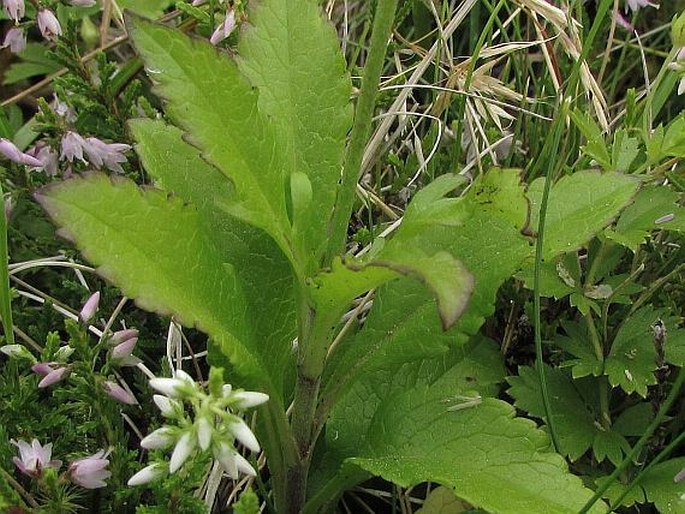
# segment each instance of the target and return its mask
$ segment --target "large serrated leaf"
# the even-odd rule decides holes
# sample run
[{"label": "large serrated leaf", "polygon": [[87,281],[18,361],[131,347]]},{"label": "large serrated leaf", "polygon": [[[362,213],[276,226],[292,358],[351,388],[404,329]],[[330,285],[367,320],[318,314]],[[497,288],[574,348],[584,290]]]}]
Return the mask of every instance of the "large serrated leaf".
[{"label": "large serrated leaf", "polygon": [[[345,398],[329,425],[339,439],[329,438],[326,444],[346,446],[354,451],[348,462],[401,485],[408,486],[429,480],[450,486],[458,496],[477,506],[495,513],[576,512],[592,494],[583,488],[579,479],[569,474],[561,457],[549,452],[549,440],[531,421],[514,418],[514,409],[504,402],[490,398],[477,399],[494,393],[493,385],[501,379],[503,371],[496,344],[482,340],[477,340],[439,359],[407,364],[377,371],[374,379],[356,385]],[[372,417],[359,416],[359,412],[375,412]],[[604,511],[598,504],[593,512]]]},{"label": "large serrated leaf", "polygon": [[211,46],[208,42],[192,39],[179,31],[134,17],[130,24],[130,35],[143,59],[148,73],[157,84],[157,90],[167,101],[166,112],[177,124],[188,132],[188,140],[202,150],[202,156],[231,179],[236,188],[236,198],[223,206],[233,215],[263,229],[271,235],[287,253],[291,250],[285,192],[285,179],[290,176],[291,166],[280,153],[273,127],[258,110],[257,93],[240,73],[234,61]]},{"label": "large serrated leaf", "polygon": [[351,84],[333,27],[324,21],[318,3],[313,1],[265,0],[250,5],[249,20],[242,33],[238,48],[239,55],[238,66],[251,83],[259,90],[258,107],[277,128],[280,149],[292,162],[290,169],[307,175],[313,190],[312,200],[302,215],[294,218],[294,231],[302,237],[303,250],[315,270],[327,238],[327,225],[332,212],[341,171],[346,135],[352,123],[352,112],[350,102]]},{"label": "large serrated leaf", "polygon": [[88,259],[98,266],[99,273],[120,287],[125,294],[135,299],[141,307],[160,313],[175,315],[179,321],[188,326],[196,326],[225,345],[244,375],[258,378],[272,390],[266,371],[257,354],[249,349],[250,329],[246,316],[244,294],[231,265],[226,264],[214,241],[204,235],[198,212],[178,198],[169,198],[167,194],[158,190],[141,191],[133,182],[123,179],[112,180],[103,174],[94,174],[84,178],[75,178],[43,190],[36,196],[55,222],[66,227],[61,233],[74,241]]},{"label": "large serrated leaf", "polygon": [[147,171],[163,189],[178,195],[198,208],[204,233],[214,240],[224,259],[234,265],[234,270],[242,285],[247,306],[246,315],[252,328],[253,347],[260,355],[285,402],[289,401],[288,390],[293,377],[294,359],[291,344],[296,332],[295,309],[292,288],[292,274],[288,261],[272,240],[264,233],[229,216],[215,205],[215,201],[226,201],[234,194],[230,182],[224,175],[201,158],[197,149],[183,140],[183,131],[162,121],[141,119],[129,123],[137,142],[136,149]]},{"label": "large serrated leaf", "polygon": [[[581,171],[562,177],[551,189],[546,217],[543,256],[546,260],[557,254],[564,253],[580,248],[596,234],[615,219],[623,208],[629,203],[639,186],[639,180],[634,177],[615,172],[600,173],[589,171]],[[538,225],[540,205],[545,179],[541,178],[534,181],[528,189],[528,196],[531,201],[531,224],[534,229]]]}]

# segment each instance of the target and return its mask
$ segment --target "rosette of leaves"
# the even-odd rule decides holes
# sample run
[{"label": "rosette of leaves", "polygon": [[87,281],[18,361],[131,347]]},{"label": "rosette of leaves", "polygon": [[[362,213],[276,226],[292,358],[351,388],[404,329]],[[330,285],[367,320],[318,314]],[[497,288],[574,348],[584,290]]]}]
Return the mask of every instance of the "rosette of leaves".
[{"label": "rosette of leaves", "polygon": [[[334,210],[345,209],[342,173],[358,173],[346,167],[346,136],[352,124],[351,85],[335,33],[324,21],[315,0],[263,0],[250,5],[234,57],[167,27],[136,18],[129,19],[130,35],[164,104],[169,123],[150,119],[131,122],[141,160],[156,186],[144,190],[127,180],[96,174],[75,178],[42,191],[38,198],[56,222],[105,276],[146,309],[169,314],[211,336],[210,362],[231,368],[241,379],[240,386],[269,393],[271,400],[260,409],[256,433],[265,450],[277,512],[329,512],[343,491],[375,474],[405,487],[425,481],[440,482],[471,504],[493,512],[576,512],[592,494],[551,449],[548,437],[531,422],[516,417],[512,406],[495,398],[505,374],[501,356],[493,342],[477,335],[479,328],[494,308],[496,290],[534,253],[531,241],[524,235],[530,203],[516,171],[494,169],[480,177],[463,197],[452,196],[464,179],[445,174],[418,193],[408,207],[401,227],[392,238],[378,239],[364,259],[336,255],[331,249],[344,248],[346,229],[331,221]],[[637,182],[618,173],[578,173],[568,177],[553,198],[558,205],[587,210],[590,216],[566,220],[553,214],[546,254],[551,257],[580,246],[606,226],[636,191]],[[374,304],[362,328],[341,333],[341,318],[355,299],[375,289]],[[600,176],[606,188],[596,192],[591,185]],[[293,414],[289,419],[284,410],[293,401]]]}]

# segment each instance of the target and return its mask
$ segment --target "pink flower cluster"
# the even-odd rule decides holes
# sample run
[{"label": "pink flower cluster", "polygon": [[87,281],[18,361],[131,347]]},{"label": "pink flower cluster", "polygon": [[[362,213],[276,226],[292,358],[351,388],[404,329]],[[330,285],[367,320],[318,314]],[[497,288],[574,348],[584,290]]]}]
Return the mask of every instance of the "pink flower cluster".
[{"label": "pink flower cluster", "polygon": [[[106,469],[109,463],[108,457],[109,451],[100,450],[93,455],[76,460],[70,463],[66,474],[72,482],[86,489],[94,489],[106,487],[106,480],[111,476],[111,472]],[[40,478],[44,470],[50,468],[58,470],[62,467],[62,460],[51,460],[52,452],[52,442],[42,446],[36,438],[30,444],[22,440],[16,441],[9,441],[19,449],[19,457],[14,457],[13,461],[18,469],[23,473],[33,478]]]},{"label": "pink flower cluster", "polygon": [[[50,9],[44,8],[40,8],[37,15],[36,20],[39,29],[43,37],[49,41],[55,41],[62,33],[62,28],[56,16]],[[14,27],[6,33],[3,43],[0,47],[5,48],[9,47],[11,52],[18,53],[22,51],[26,45],[26,39],[22,28],[18,27]],[[24,0],[2,0],[3,7],[6,15],[13,20],[17,26],[20,20],[25,17],[25,4]],[[72,0],[72,5],[93,5],[94,0]]]},{"label": "pink flower cluster", "polygon": [[130,145],[118,143],[109,144],[93,137],[84,138],[74,131],[70,131],[62,138],[60,159],[72,162],[75,158],[85,163],[89,163],[99,169],[104,166],[112,171],[119,173],[124,173],[120,163],[128,162],[124,153],[131,149]]}]

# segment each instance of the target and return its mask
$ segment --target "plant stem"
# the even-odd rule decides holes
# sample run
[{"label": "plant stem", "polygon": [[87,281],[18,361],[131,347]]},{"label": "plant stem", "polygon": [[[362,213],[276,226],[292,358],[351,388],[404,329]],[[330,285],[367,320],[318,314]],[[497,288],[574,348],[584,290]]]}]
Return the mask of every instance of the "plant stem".
[{"label": "plant stem", "polygon": [[537,230],[536,250],[534,276],[534,319],[536,362],[546,420],[554,449],[558,452],[559,446],[554,424],[550,398],[545,374],[542,347],[541,322],[541,269],[543,257],[545,222],[551,184],[556,175],[557,167],[563,165],[564,160],[559,158],[558,153],[563,125],[563,121],[567,114],[567,104],[562,97],[557,120],[550,143],[550,164],[547,168],[543,193],[540,206]]},{"label": "plant stem", "polygon": [[341,253],[345,245],[347,228],[355,197],[356,185],[360,177],[362,159],[371,126],[374,109],[388,41],[392,30],[398,0],[378,0],[373,25],[369,52],[363,75],[360,94],[357,102],[355,118],[346,155],[342,177],[334,210],[329,226],[329,243],[323,266],[329,266],[334,256]]},{"label": "plant stem", "polygon": [[618,498],[613,501],[609,511],[613,512],[621,503],[621,502],[640,481],[649,470],[665,458],[685,440],[685,432],[681,432],[678,436],[655,457],[648,465],[643,468],[624,490]]},{"label": "plant stem", "polygon": [[603,485],[599,487],[592,497],[579,512],[579,514],[585,514],[603,495],[611,485],[618,477],[630,464],[639,453],[657,428],[662,422],[671,406],[677,397],[680,390],[685,379],[685,368],[681,368],[677,378],[668,396],[662,405],[656,416],[643,435],[638,441],[631,451],[609,477]]}]

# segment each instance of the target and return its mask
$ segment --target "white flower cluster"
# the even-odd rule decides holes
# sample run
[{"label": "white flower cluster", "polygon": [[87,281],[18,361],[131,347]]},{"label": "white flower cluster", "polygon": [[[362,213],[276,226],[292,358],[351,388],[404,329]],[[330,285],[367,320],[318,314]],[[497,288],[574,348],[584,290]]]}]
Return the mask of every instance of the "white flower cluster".
[{"label": "white flower cluster", "polygon": [[[259,442],[241,416],[243,411],[265,403],[269,398],[267,394],[232,389],[231,385],[223,384],[223,368],[211,368],[208,391],[203,390],[193,378],[181,370],[175,371],[173,378],[155,378],[150,381],[150,386],[161,393],[153,396],[153,400],[165,418],[172,422],[152,432],[141,441],[141,447],[148,449],[165,449],[174,447],[169,463],[159,462],[151,464],[137,473],[128,481],[128,485],[140,485],[157,479],[168,473],[174,473],[197,451],[210,451],[228,475],[235,479],[242,473],[254,476],[256,472],[252,466],[235,448],[235,440],[253,452],[260,452]],[[191,406],[192,416],[185,407],[185,402]]]}]

